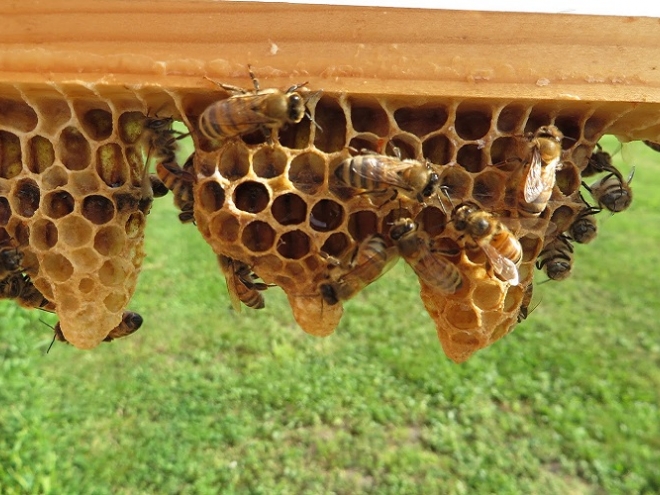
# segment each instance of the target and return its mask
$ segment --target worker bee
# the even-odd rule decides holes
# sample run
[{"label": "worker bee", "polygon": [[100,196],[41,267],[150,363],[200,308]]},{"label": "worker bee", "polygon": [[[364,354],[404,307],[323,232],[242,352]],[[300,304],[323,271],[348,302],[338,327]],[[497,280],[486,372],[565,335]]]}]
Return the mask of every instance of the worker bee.
[{"label": "worker bee", "polygon": [[603,150],[602,146],[598,143],[596,143],[596,150],[594,150],[589,158],[587,165],[581,173],[582,177],[587,177],[595,175],[602,172],[611,172],[617,174],[621,174],[613,164],[612,157],[608,152]]},{"label": "worker bee", "polygon": [[180,210],[179,219],[182,223],[186,223],[194,221],[194,208],[193,185],[195,180],[195,176],[190,170],[192,166],[193,155],[191,155],[187,161],[183,168],[182,168],[174,162],[159,162],[156,167],[156,171],[159,178],[167,189],[173,192],[175,206]]},{"label": "worker bee", "polygon": [[430,286],[447,294],[454,294],[462,285],[462,275],[456,266],[443,256],[432,251],[426,234],[419,231],[417,224],[411,218],[402,218],[395,221],[390,231],[389,235],[396,245],[399,253],[413,269],[420,279]]},{"label": "worker bee", "polygon": [[378,234],[374,234],[363,241],[351,254],[350,258],[341,264],[346,271],[343,275],[330,282],[323,283],[319,287],[321,295],[327,304],[333,305],[351,298],[368,285],[376,280],[390,268],[392,267],[398,258],[397,250],[395,246],[388,247],[383,237]]},{"label": "worker bee", "polygon": [[254,85],[254,92],[233,86],[214,82],[230,93],[230,97],[211,104],[202,113],[199,118],[199,131],[210,140],[226,138],[248,134],[254,131],[260,130],[269,138],[276,138],[279,129],[288,124],[294,124],[300,122],[305,114],[305,100],[296,90],[305,86],[307,82],[292,86],[284,92],[277,89],[262,89],[249,64],[248,71]]},{"label": "worker bee", "polygon": [[573,247],[568,237],[564,235],[560,235],[546,244],[537,259],[536,268],[544,270],[549,279],[559,281],[566,279],[570,276],[573,263]]},{"label": "worker bee", "polygon": [[54,311],[54,305],[44,297],[42,293],[36,288],[29,277],[19,272],[15,272],[0,281],[0,298],[13,299],[20,305],[28,309],[41,309],[47,311]]},{"label": "worker bee", "polygon": [[8,247],[0,247],[0,280],[16,272],[21,271],[21,266],[23,259],[23,254],[18,248],[6,246]]},{"label": "worker bee", "polygon": [[581,194],[582,201],[587,205],[578,214],[576,218],[570,226],[568,231],[570,236],[574,241],[582,244],[586,244],[592,241],[597,235],[597,223],[594,215],[600,212],[601,208],[590,206],[582,196]]},{"label": "worker bee", "polygon": [[620,172],[616,169],[592,184],[588,185],[584,182],[581,183],[590,193],[593,198],[597,203],[599,208],[608,210],[613,213],[617,213],[626,210],[630,205],[632,201],[632,191],[630,184],[633,178],[635,169],[633,167],[630,174],[625,182]]},{"label": "worker bee", "polygon": [[660,152],[660,143],[658,143],[648,140],[644,140],[643,143],[652,149],[657,152]]},{"label": "worker bee", "polygon": [[241,302],[248,307],[255,309],[261,309],[265,307],[265,301],[261,292],[267,289],[269,285],[262,282],[255,281],[258,277],[250,268],[247,264],[222,255],[218,255],[218,262],[225,276],[228,291],[233,308],[239,313],[241,310]]},{"label": "worker bee", "polygon": [[439,175],[427,164],[411,159],[401,159],[400,151],[395,148],[395,157],[372,153],[362,154],[343,160],[336,169],[334,173],[339,182],[355,189],[361,189],[367,192],[374,193],[386,192],[393,189],[394,193],[390,199],[395,199],[399,191],[411,198],[415,199],[421,203],[435,192],[439,182]]},{"label": "worker bee", "polygon": [[529,309],[529,305],[531,304],[533,293],[533,283],[530,282],[526,288],[522,299],[521,304],[517,318],[517,322],[519,323],[526,319],[531,311]]},{"label": "worker bee", "polygon": [[[119,325],[112,329],[103,340],[103,342],[110,342],[114,340],[128,336],[137,331],[143,325],[143,318],[137,312],[125,311],[122,316],[122,320]],[[57,322],[54,327],[50,327],[54,332],[53,339],[46,352],[47,354],[56,340],[57,341],[68,343],[68,341],[64,335],[59,322]]]},{"label": "worker bee", "polygon": [[524,166],[526,167],[522,190],[519,195],[519,206],[523,211],[533,215],[538,215],[545,209],[550,198],[556,181],[556,172],[562,168],[561,157],[561,142],[564,136],[559,129],[553,125],[539,127],[536,132],[528,136],[530,150],[528,159]]},{"label": "worker bee", "polygon": [[489,260],[496,274],[512,285],[517,285],[519,281],[518,266],[522,259],[522,247],[514,235],[493,215],[480,209],[477,205],[470,203],[463,203],[454,209],[452,216],[452,221],[457,231],[464,232],[467,239],[466,246],[471,249],[480,248]]}]

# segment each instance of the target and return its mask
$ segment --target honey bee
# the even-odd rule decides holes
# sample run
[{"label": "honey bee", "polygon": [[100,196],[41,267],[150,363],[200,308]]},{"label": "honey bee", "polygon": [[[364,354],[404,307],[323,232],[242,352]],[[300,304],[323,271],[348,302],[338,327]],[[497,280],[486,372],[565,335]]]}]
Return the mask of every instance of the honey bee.
[{"label": "honey bee", "polygon": [[627,180],[625,183],[620,172],[616,169],[590,185],[583,182],[581,183],[590,193],[593,198],[597,203],[599,208],[608,210],[613,213],[617,213],[626,210],[630,205],[632,201],[632,191],[630,184],[633,178],[635,170],[633,167]]},{"label": "honey bee", "polygon": [[257,276],[250,268],[247,264],[222,255],[218,255],[218,262],[225,276],[228,291],[233,308],[239,313],[241,310],[241,302],[248,307],[255,309],[261,309],[265,307],[265,301],[261,292],[267,289],[269,285],[262,282],[256,282]]},{"label": "honey bee", "polygon": [[339,182],[355,189],[361,189],[367,192],[374,193],[386,192],[393,189],[394,193],[390,200],[395,199],[399,191],[411,198],[415,199],[421,203],[435,192],[439,182],[439,175],[427,164],[411,159],[401,159],[399,150],[395,149],[396,157],[372,153],[362,154],[343,160],[335,170],[335,176]]},{"label": "honey bee", "polygon": [[175,162],[159,162],[156,167],[156,171],[159,178],[167,189],[173,192],[175,206],[180,210],[179,219],[182,223],[194,222],[194,207],[193,186],[195,179],[194,174],[189,171],[192,166],[193,155],[191,155],[183,168],[179,167]]},{"label": "honey bee", "polygon": [[[111,330],[103,340],[103,342],[110,342],[114,340],[128,336],[137,331],[143,325],[143,318],[137,312],[125,311],[122,316],[122,320],[119,325]],[[54,327],[50,327],[54,332],[53,339],[46,352],[47,354],[56,340],[57,341],[68,343],[68,342],[63,333],[59,322],[57,322]]]},{"label": "honey bee", "polygon": [[254,131],[261,130],[268,138],[275,138],[280,128],[288,124],[294,124],[300,122],[305,114],[305,100],[296,90],[305,86],[307,82],[292,86],[284,92],[277,89],[262,89],[249,64],[248,71],[254,85],[254,92],[233,86],[214,82],[230,93],[230,97],[219,101],[212,104],[203,111],[199,118],[199,131],[210,140],[215,140],[248,134]]},{"label": "honey bee", "polygon": [[589,205],[580,194],[583,202],[587,205],[578,214],[576,218],[569,228],[569,235],[574,241],[582,244],[586,244],[594,240],[597,235],[597,223],[594,215],[600,212],[601,208],[594,207]]},{"label": "honey bee", "polygon": [[526,167],[524,184],[518,202],[520,207],[523,211],[533,215],[538,215],[545,209],[550,198],[556,181],[556,172],[562,168],[561,157],[563,133],[554,125],[539,127],[536,132],[528,137],[530,150]]},{"label": "honey bee", "polygon": [[621,174],[613,164],[612,157],[608,152],[604,151],[599,143],[596,143],[596,150],[594,150],[589,158],[587,165],[581,173],[581,177],[587,177],[595,175],[602,172],[611,172],[617,174]]},{"label": "honey bee", "polygon": [[0,247],[0,280],[16,272],[21,271],[21,266],[23,259],[23,253],[15,247]]},{"label": "honey bee", "polygon": [[[173,117],[152,117],[146,116],[143,127],[143,138],[148,146],[148,156],[158,161],[172,162],[176,161],[177,141],[190,135],[172,128],[174,121]],[[155,156],[151,156],[152,150],[155,151]]]},{"label": "honey bee", "polygon": [[480,209],[477,205],[470,203],[463,203],[454,209],[452,220],[457,231],[464,232],[467,239],[467,247],[471,249],[480,248],[489,260],[496,274],[512,285],[517,285],[519,281],[518,266],[522,259],[522,247],[514,235],[493,215]]},{"label": "honey bee", "polygon": [[0,281],[0,298],[14,299],[20,306],[30,309],[41,309],[47,311],[53,311],[54,307],[34,285],[29,277],[19,272],[16,272],[1,280]]},{"label": "honey bee", "polygon": [[426,284],[447,294],[454,294],[462,285],[462,276],[457,267],[447,259],[431,250],[427,236],[420,232],[416,223],[411,218],[403,218],[395,221],[389,235],[396,245],[399,253],[415,272]]},{"label": "honey bee", "polygon": [[348,261],[341,264],[348,270],[341,276],[333,281],[321,284],[319,288],[321,295],[326,303],[330,305],[336,304],[340,301],[345,301],[353,297],[362,289],[379,278],[383,274],[392,267],[398,258],[397,248],[394,246],[388,247],[383,237],[378,234],[374,234],[363,241],[353,252]]},{"label": "honey bee", "polygon": [[528,308],[531,303],[533,294],[533,283],[529,283],[524,292],[519,311],[517,318],[517,322],[520,323],[528,317],[529,312],[531,312]]},{"label": "honey bee", "polygon": [[561,235],[546,244],[537,259],[536,266],[539,269],[543,269],[550,280],[560,281],[565,279],[570,276],[573,263],[573,247],[568,237],[564,235]]}]

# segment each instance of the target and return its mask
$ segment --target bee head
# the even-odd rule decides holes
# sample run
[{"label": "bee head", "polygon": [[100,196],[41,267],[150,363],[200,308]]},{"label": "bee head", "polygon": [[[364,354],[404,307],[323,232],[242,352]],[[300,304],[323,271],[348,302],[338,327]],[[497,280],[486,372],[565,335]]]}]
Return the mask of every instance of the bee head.
[{"label": "bee head", "polygon": [[563,138],[563,134],[557,127],[553,125],[543,126],[539,127],[535,133],[535,137],[540,138],[545,138],[553,140],[557,142],[561,142]]},{"label": "bee head", "polygon": [[143,323],[143,318],[137,313],[129,311],[126,311],[123,316],[122,321],[128,327],[134,331],[139,329]]},{"label": "bee head", "polygon": [[322,284],[319,288],[322,296],[325,302],[330,305],[336,305],[339,301],[338,297],[334,288],[331,284]]},{"label": "bee head", "polygon": [[423,197],[428,197],[435,191],[436,187],[439,182],[439,175],[435,172],[430,172],[427,184],[422,192]]},{"label": "bee head", "polygon": [[415,222],[409,218],[403,218],[395,221],[393,226],[390,230],[389,234],[392,240],[397,241],[407,234],[416,230],[417,228]]},{"label": "bee head", "polygon": [[305,107],[303,99],[300,94],[296,93],[292,93],[288,96],[287,113],[287,117],[289,122],[293,123],[297,123],[301,121],[305,114]]}]

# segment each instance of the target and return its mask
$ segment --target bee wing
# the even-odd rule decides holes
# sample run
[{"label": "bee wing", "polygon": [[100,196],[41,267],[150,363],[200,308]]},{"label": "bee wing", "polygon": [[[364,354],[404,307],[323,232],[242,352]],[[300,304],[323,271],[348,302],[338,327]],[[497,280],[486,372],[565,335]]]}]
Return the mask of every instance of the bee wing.
[{"label": "bee wing", "polygon": [[408,169],[413,164],[404,162],[394,157],[383,155],[363,155],[366,159],[376,161],[378,166],[363,167],[358,165],[353,161],[351,163],[351,171],[360,176],[377,182],[381,182],[391,186],[397,187],[404,190],[411,190],[410,186],[398,172]]},{"label": "bee wing", "polygon": [[233,260],[230,258],[222,255],[218,255],[218,262],[225,277],[228,292],[232,306],[236,312],[241,312],[241,301],[236,289],[236,283],[240,283],[236,279],[235,271],[233,265]]},{"label": "bee wing", "polygon": [[512,285],[518,285],[519,281],[519,276],[517,267],[511,260],[503,256],[494,248],[489,244],[483,244],[481,247],[491,263],[495,272]]},{"label": "bee wing", "polygon": [[538,198],[545,188],[545,184],[542,177],[542,161],[539,149],[535,147],[532,151],[532,156],[530,161],[528,173],[525,179],[524,194],[524,198],[527,203],[531,203]]},{"label": "bee wing", "polygon": [[259,125],[273,123],[278,123],[277,119],[270,118],[263,113],[260,109],[263,102],[273,95],[269,93],[264,94],[249,94],[233,96],[218,103],[226,107],[226,111],[218,112],[213,116],[218,125],[230,126]]}]

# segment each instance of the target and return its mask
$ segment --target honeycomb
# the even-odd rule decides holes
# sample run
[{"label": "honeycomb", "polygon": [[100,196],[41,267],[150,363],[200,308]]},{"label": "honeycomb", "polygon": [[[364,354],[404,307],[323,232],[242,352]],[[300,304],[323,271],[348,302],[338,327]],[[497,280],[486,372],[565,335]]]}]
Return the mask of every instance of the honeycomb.
[{"label": "honeycomb", "polygon": [[3,87],[0,100],[0,244],[10,242],[23,253],[22,268],[48,303],[40,306],[57,312],[64,337],[77,348],[91,348],[103,341],[111,330],[120,324],[124,310],[134,291],[144,255],[143,249],[145,218],[151,206],[151,198],[144,196],[141,173],[144,163],[141,141],[144,105],[138,101],[103,96],[90,88],[75,86],[69,88],[49,87],[30,92],[23,88]]},{"label": "honeycomb", "polygon": [[[590,208],[580,194],[582,175],[597,142],[617,117],[594,106],[572,103],[324,93],[307,101],[308,115],[298,123],[283,128],[274,138],[259,131],[213,142],[198,130],[199,115],[212,103],[230,95],[221,91],[179,93],[135,90],[134,97],[73,85],[31,93],[14,88],[4,88],[0,108],[0,242],[14,242],[24,254],[23,268],[57,313],[65,339],[79,348],[92,348],[119,324],[135,287],[143,258],[144,225],[151,205],[150,187],[145,187],[145,119],[151,109],[181,121],[191,130],[196,153],[181,169],[188,176],[192,167],[195,224],[215,253],[247,265],[264,283],[280,286],[286,293],[296,321],[308,333],[323,337],[335,331],[343,313],[343,303],[330,303],[319,288],[330,280],[350,271],[350,267],[334,265],[331,261],[345,259],[365,240],[379,234],[392,247],[389,231],[397,219],[412,218],[437,251],[443,252],[462,275],[462,285],[450,295],[420,281],[420,296],[436,327],[444,352],[457,363],[508,334],[527,314],[535,263],[542,252]],[[338,180],[334,170],[357,149],[389,154],[396,149],[403,157],[427,161],[440,178],[439,191],[421,202],[406,195],[359,194]],[[468,201],[495,215],[519,240],[523,253],[517,286],[499,279],[481,249],[466,249],[460,232],[453,227],[451,207]],[[525,135],[545,125],[556,125],[564,135],[561,167],[545,210],[538,217],[518,210],[518,198],[521,185],[521,146]],[[180,220],[192,220],[186,210]],[[185,203],[175,195],[175,205]]]}]

